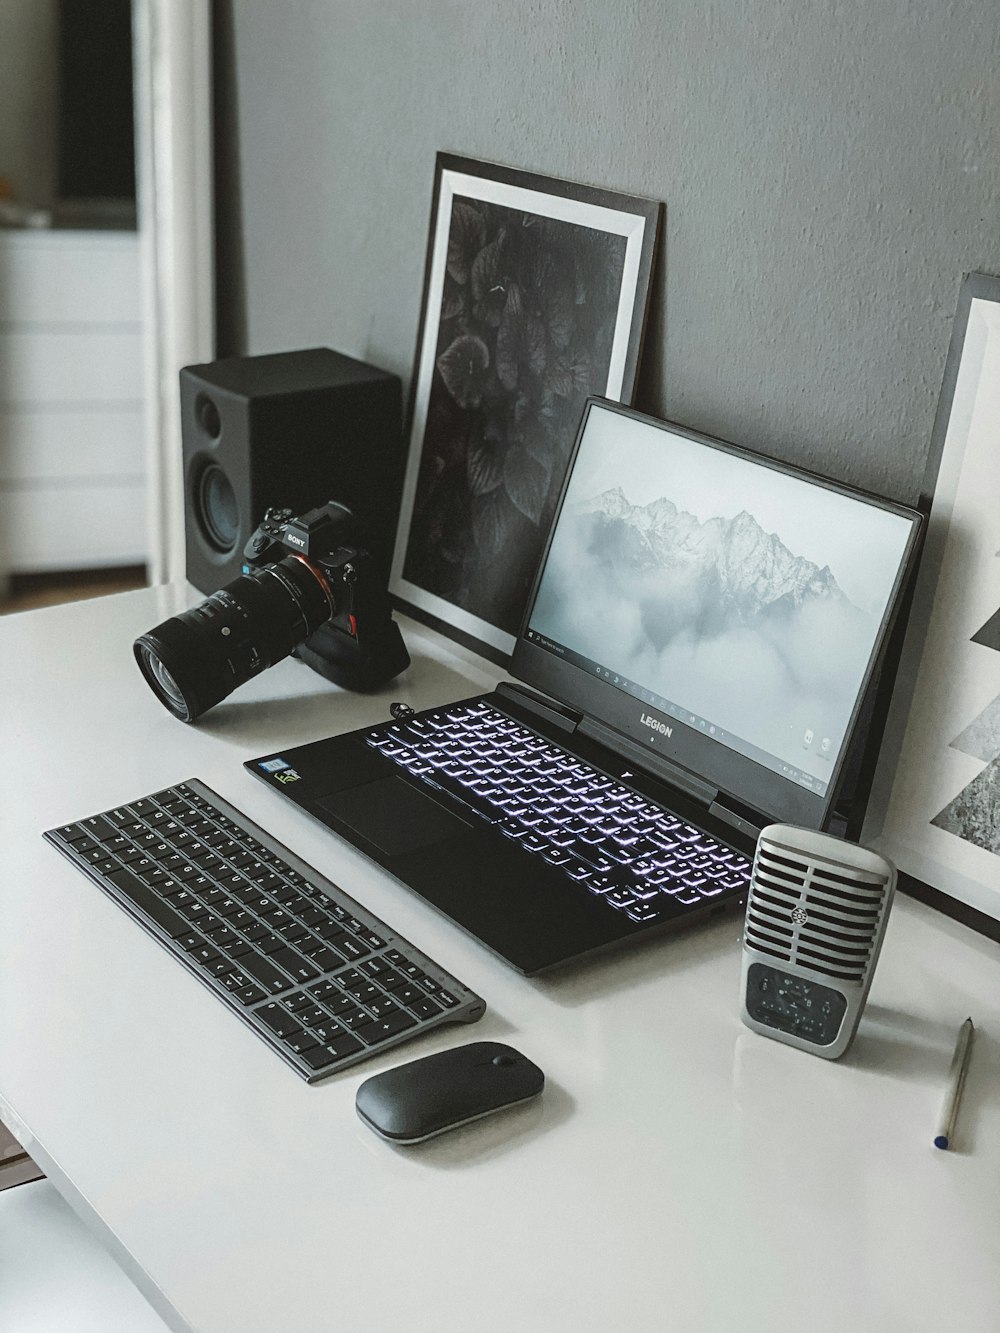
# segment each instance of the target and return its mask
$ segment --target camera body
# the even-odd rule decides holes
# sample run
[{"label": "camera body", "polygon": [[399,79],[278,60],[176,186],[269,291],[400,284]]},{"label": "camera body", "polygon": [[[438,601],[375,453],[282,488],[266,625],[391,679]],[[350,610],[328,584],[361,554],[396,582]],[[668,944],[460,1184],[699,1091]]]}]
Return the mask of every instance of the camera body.
[{"label": "camera body", "polygon": [[271,566],[288,556],[296,557],[321,575],[330,595],[330,615],[292,653],[326,678],[348,690],[361,691],[378,687],[404,670],[410,660],[397,626],[392,622],[385,575],[369,551],[359,544],[361,524],[351,510],[338,502],[333,501],[296,517],[288,508],[269,508],[243,550],[243,574]]},{"label": "camera body", "polygon": [[385,572],[361,541],[361,528],[353,512],[334,501],[298,516],[286,509],[270,509],[245,546],[242,575],[188,611],[165,621],[135,641],[134,654],[144,678],[165,707],[181,720],[191,722],[253,676],[292,653],[337,686],[354,691],[376,689],[407,668],[410,658],[391,613]]}]

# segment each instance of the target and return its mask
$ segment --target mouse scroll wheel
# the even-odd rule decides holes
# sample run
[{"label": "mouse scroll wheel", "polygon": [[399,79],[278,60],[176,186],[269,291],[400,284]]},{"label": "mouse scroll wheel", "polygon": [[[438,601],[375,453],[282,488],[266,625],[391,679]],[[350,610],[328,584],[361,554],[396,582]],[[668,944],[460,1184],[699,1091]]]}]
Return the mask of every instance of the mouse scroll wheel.
[{"label": "mouse scroll wheel", "polygon": [[500,1054],[492,1058],[492,1063],[496,1066],[507,1067],[511,1066],[516,1062],[512,1056]]}]

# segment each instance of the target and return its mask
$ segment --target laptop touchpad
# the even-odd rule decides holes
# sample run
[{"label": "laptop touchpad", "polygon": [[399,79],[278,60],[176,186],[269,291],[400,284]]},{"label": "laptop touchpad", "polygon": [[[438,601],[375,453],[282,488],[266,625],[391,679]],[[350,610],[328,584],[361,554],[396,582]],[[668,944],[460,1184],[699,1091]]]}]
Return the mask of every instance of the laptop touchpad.
[{"label": "laptop touchpad", "polygon": [[445,809],[431,797],[393,776],[335,793],[316,801],[317,807],[335,817],[387,855],[396,855],[428,846],[465,831],[470,826],[462,818]]}]

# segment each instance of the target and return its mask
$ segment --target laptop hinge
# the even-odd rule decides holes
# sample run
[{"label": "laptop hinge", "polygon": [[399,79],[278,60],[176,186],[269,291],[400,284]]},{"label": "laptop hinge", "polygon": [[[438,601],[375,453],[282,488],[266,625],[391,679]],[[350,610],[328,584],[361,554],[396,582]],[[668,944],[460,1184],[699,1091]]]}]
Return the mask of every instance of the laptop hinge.
[{"label": "laptop hinge", "polygon": [[710,807],[718,795],[717,788],[702,781],[687,771],[649,752],[617,731],[585,715],[577,725],[576,734],[587,737],[647,774],[678,789],[694,799],[703,806]]},{"label": "laptop hinge", "polygon": [[725,802],[729,799],[719,796],[709,807],[711,814],[748,836],[756,840],[760,834],[762,826],[758,816],[750,817],[750,810],[743,812],[738,808],[733,808]]},{"label": "laptop hinge", "polygon": [[495,692],[503,697],[513,700],[536,716],[543,718],[567,732],[573,732],[577,726],[581,714],[555,704],[550,700],[532,690],[514,682],[500,681],[497,686]]}]

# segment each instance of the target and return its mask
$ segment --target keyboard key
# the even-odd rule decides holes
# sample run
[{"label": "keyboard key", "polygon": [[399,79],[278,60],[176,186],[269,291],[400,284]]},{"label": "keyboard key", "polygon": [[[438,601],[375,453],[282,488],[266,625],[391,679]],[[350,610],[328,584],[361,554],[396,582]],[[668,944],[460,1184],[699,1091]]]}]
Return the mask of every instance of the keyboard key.
[{"label": "keyboard key", "polygon": [[327,942],[334,949],[347,961],[353,962],[365,958],[371,951],[351,936],[343,935]]},{"label": "keyboard key", "polygon": [[364,1010],[349,1002],[344,1008],[336,1014],[343,1026],[353,1030],[366,1026],[370,1021],[370,1017]]},{"label": "keyboard key", "polygon": [[222,957],[217,950],[207,942],[203,943],[188,951],[191,955],[192,959],[206,966]]},{"label": "keyboard key", "polygon": [[302,1059],[312,1070],[318,1070],[328,1065],[336,1063],[365,1049],[361,1041],[347,1033],[342,1033],[329,1042],[321,1046],[317,1046],[303,1053]]},{"label": "keyboard key", "polygon": [[250,974],[264,989],[267,994],[278,994],[291,988],[292,983],[286,975],[273,966],[269,959],[252,952],[240,961],[243,970]]},{"label": "keyboard key", "polygon": [[417,1019],[402,1010],[384,1019],[377,1020],[362,1025],[356,1029],[356,1035],[368,1045],[373,1045],[416,1025]]},{"label": "keyboard key", "polygon": [[342,994],[339,987],[330,981],[325,980],[309,987],[305,993],[317,1002],[324,1002],[329,999],[336,997]]},{"label": "keyboard key", "polygon": [[629,918],[638,923],[648,922],[656,919],[659,914],[654,906],[648,902],[637,902],[627,909],[627,914]]},{"label": "keyboard key", "polygon": [[237,941],[238,937],[235,932],[225,925],[218,925],[206,931],[207,937],[211,940],[219,947],[224,949]]},{"label": "keyboard key", "polygon": [[175,939],[187,933],[189,929],[188,922],[127,868],[108,874],[108,881],[125,897],[171,937]]},{"label": "keyboard key", "polygon": [[361,1004],[366,1004],[370,999],[374,999],[383,994],[382,990],[375,984],[362,977],[356,982],[349,985],[343,982],[344,989],[353,995]]},{"label": "keyboard key", "polygon": [[386,976],[392,971],[387,962],[380,958],[372,958],[360,964],[359,969],[364,975],[376,979]]},{"label": "keyboard key", "polygon": [[659,894],[659,890],[658,886],[650,884],[648,880],[642,879],[633,881],[629,886],[629,890],[634,898],[640,900],[655,899]]},{"label": "keyboard key", "polygon": [[290,1014],[282,1005],[275,1003],[270,1003],[259,1008],[255,1012],[255,1016],[269,1028],[279,1036],[285,1037],[300,1030],[301,1024],[296,1016]]},{"label": "keyboard key", "polygon": [[314,979],[320,975],[319,969],[309,960],[292,948],[284,947],[270,954],[270,962],[279,966],[297,980],[301,982],[306,982]]},{"label": "keyboard key", "polygon": [[636,902],[635,898],[630,889],[622,888],[615,888],[604,895],[604,900],[616,908],[625,908],[630,907]]},{"label": "keyboard key", "polygon": [[[305,995],[305,1004],[297,1003],[293,1010],[298,1016],[301,1024],[311,1028],[317,1023],[327,1020],[329,1016],[325,1010],[318,1005],[309,1002],[309,997]],[[293,1009],[287,998],[284,1002],[286,1008]],[[290,998],[299,999],[299,996]]]},{"label": "keyboard key", "polygon": [[604,895],[616,887],[616,881],[610,876],[606,874],[599,874],[595,872],[585,882],[585,886],[591,893]]},{"label": "keyboard key", "polygon": [[321,972],[334,971],[344,960],[330,948],[313,942],[302,950],[312,961]]},{"label": "keyboard key", "polygon": [[319,1038],[312,1033],[303,1030],[283,1038],[285,1044],[294,1054],[302,1054],[320,1044]]},{"label": "keyboard key", "polygon": [[299,920],[309,927],[315,929],[319,924],[327,923],[331,920],[324,911],[316,905],[311,904],[303,910],[298,912]]},{"label": "keyboard key", "polygon": [[[249,977],[237,969],[234,969],[227,973],[220,976],[220,980],[227,990],[233,993],[237,991],[253,985]],[[265,998],[261,991],[258,998]],[[259,991],[259,988],[255,987],[253,988]]]},{"label": "keyboard key", "polygon": [[346,968],[337,974],[337,980],[341,988],[348,990],[357,985],[362,984],[366,981],[365,975],[357,969],[351,968]]}]

